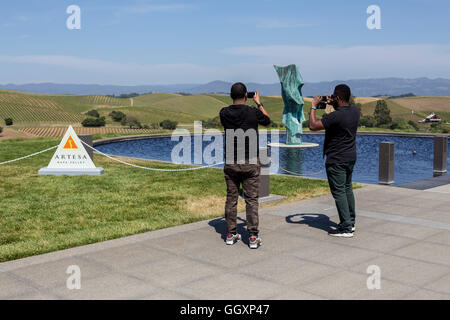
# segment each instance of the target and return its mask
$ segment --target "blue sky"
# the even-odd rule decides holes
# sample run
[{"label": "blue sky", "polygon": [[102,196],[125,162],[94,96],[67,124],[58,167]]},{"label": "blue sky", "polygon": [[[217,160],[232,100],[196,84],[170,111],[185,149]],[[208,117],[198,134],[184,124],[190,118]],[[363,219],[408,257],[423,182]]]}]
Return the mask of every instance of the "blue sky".
[{"label": "blue sky", "polygon": [[[299,67],[306,82],[310,82],[364,78],[395,77],[415,78],[419,77],[450,78],[450,35],[449,2],[442,0],[347,0],[343,1],[321,0],[310,1],[296,0],[230,0],[224,1],[208,0],[177,1],[167,0],[130,0],[126,1],[108,0],[17,0],[2,1],[0,9],[0,83],[19,83],[42,82],[115,84],[127,85],[148,84],[198,83],[216,80],[270,83],[278,82],[272,65],[296,63]],[[67,7],[74,4],[81,8],[81,30],[70,30],[66,28]],[[367,7],[375,4],[381,8],[381,30],[369,30],[366,25]]]}]

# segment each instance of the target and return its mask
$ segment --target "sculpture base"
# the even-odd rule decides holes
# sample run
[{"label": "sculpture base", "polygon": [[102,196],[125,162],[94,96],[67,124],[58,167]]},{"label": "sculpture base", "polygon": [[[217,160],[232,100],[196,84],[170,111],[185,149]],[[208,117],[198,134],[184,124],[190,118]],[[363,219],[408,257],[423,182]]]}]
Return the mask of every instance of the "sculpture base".
[{"label": "sculpture base", "polygon": [[319,144],[313,143],[303,142],[303,143],[296,145],[290,145],[283,143],[269,143],[268,146],[276,148],[312,148],[319,147]]},{"label": "sculpture base", "polygon": [[66,175],[70,176],[91,175],[100,175],[104,173],[104,169],[100,167],[89,169],[50,169],[46,167],[39,169],[38,174],[43,175],[50,175],[61,176]]}]

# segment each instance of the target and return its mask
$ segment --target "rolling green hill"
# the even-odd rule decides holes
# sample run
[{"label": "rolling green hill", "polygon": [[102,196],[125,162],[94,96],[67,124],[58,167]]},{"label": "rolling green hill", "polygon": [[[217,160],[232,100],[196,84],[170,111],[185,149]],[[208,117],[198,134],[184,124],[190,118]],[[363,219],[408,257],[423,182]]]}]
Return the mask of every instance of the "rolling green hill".
[{"label": "rolling green hill", "polygon": [[[195,120],[206,120],[217,116],[220,109],[232,103],[230,96],[209,94],[201,95],[185,95],[161,93],[147,94],[130,99],[114,98],[105,96],[93,95],[85,96],[32,94],[12,91],[0,90],[0,119],[13,118],[15,126],[21,127],[32,126],[48,126],[72,124],[77,125],[86,117],[85,113],[90,110],[95,109],[107,119],[107,125],[120,126],[118,122],[113,122],[108,115],[112,110],[121,111],[130,116],[134,116],[143,124],[158,123],[166,119],[174,120],[184,125],[192,125]],[[450,97],[415,97],[407,98],[386,100],[393,119],[400,117],[409,120],[417,121],[424,118],[434,109],[446,121],[450,121],[450,110],[447,110],[450,105]],[[281,97],[271,96],[269,97],[262,97],[262,101],[275,122],[280,123],[284,106]],[[372,115],[377,101],[370,100],[362,105],[362,111],[364,115]],[[305,101],[305,117],[311,105],[310,101]],[[254,105],[249,100],[248,105]],[[433,109],[436,104],[440,105]],[[414,109],[414,114],[410,111]]]}]

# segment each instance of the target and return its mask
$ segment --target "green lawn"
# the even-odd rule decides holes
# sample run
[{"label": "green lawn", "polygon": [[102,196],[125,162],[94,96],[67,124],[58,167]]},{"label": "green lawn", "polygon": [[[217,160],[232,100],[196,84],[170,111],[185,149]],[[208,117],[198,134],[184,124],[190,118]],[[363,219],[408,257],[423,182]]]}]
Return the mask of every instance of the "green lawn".
[{"label": "green lawn", "polygon": [[[205,169],[198,171],[171,173],[160,173],[131,168],[96,155],[95,160],[96,165],[105,168],[105,174],[97,177],[88,176],[72,177],[38,176],[37,172],[40,168],[47,165],[53,151],[44,154],[0,167],[0,261],[6,261],[87,244],[221,216],[222,216],[225,198],[225,185],[222,171],[217,169]],[[271,176],[271,192],[287,196],[289,201],[302,199],[329,193],[327,181],[283,176]],[[0,141],[0,162],[15,158],[45,149],[58,144],[60,140],[50,139],[11,139]],[[155,162],[148,162],[129,160],[141,165],[162,168],[175,168],[180,166]],[[240,203],[240,211],[245,207]]]}]

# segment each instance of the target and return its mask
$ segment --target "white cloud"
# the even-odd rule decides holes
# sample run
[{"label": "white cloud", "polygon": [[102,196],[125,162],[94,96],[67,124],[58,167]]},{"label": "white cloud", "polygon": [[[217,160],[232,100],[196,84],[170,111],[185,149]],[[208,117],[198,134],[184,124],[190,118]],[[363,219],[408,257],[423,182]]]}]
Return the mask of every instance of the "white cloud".
[{"label": "white cloud", "polygon": [[165,12],[178,11],[186,9],[192,8],[192,5],[186,4],[138,4],[134,5],[130,5],[124,6],[119,9],[121,13],[128,14],[145,14],[153,12]]},{"label": "white cloud", "polygon": [[323,47],[315,46],[299,46],[293,45],[236,47],[223,50],[223,53],[245,57],[253,57],[255,61],[262,63],[280,64],[281,65],[294,63],[298,65],[304,77],[310,81],[359,78],[392,77],[392,76],[405,77],[443,77],[450,78],[450,45],[435,45],[425,44],[423,45],[394,45],[372,46],[354,46],[350,47],[328,46]]},{"label": "white cloud", "polygon": [[229,55],[229,58],[222,56],[217,64],[211,65],[177,62],[170,64],[151,64],[125,63],[71,56],[45,55],[34,55],[14,56],[0,55],[0,66],[2,70],[0,77],[0,83],[14,81],[18,82],[41,81],[39,77],[51,78],[54,82],[114,84],[164,84],[187,83],[203,83],[215,80],[273,83],[278,81],[273,65],[298,64],[305,82],[311,82],[368,78],[395,77],[413,78],[422,77],[436,78],[437,77],[450,78],[450,45],[393,45],[391,46],[360,46],[346,47],[330,46],[326,47],[312,46],[255,46],[230,48],[223,50],[222,54]]},{"label": "white cloud", "polygon": [[257,28],[273,29],[277,29],[298,28],[310,27],[313,25],[311,24],[301,23],[297,21],[288,20],[274,19],[256,19],[254,23]]}]

